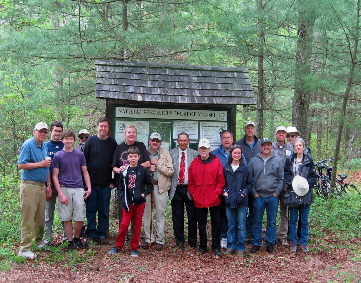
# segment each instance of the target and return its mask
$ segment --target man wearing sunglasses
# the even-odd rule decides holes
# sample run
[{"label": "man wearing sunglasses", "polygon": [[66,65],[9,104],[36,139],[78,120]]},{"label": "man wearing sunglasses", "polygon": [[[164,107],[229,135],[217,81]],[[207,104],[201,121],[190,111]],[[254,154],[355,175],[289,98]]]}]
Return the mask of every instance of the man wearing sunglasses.
[{"label": "man wearing sunglasses", "polygon": [[[297,129],[297,128],[293,126],[288,126],[286,130],[287,134],[287,138],[289,143],[293,146],[295,141],[297,137],[301,136],[301,134]],[[304,154],[308,156],[308,157],[312,159],[312,156],[311,151],[309,147],[305,147]]]},{"label": "man wearing sunglasses", "polygon": [[85,129],[83,129],[79,131],[78,135],[79,141],[79,145],[75,148],[81,151],[82,153],[84,149],[84,146],[89,137],[89,132]]}]

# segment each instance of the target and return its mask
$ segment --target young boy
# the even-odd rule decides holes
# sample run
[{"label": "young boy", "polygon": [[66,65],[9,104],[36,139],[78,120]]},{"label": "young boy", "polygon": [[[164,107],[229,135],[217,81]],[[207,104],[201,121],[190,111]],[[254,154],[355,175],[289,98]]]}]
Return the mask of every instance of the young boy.
[{"label": "young boy", "polygon": [[125,239],[128,228],[131,221],[133,218],[133,232],[131,244],[131,256],[138,257],[138,248],[140,240],[142,221],[146,201],[145,197],[152,192],[154,188],[151,177],[146,168],[138,164],[140,158],[140,154],[138,148],[131,146],[127,151],[127,159],[130,164],[121,166],[119,171],[121,171],[119,185],[119,194],[123,202],[122,220],[120,224],[118,235],[116,242],[116,247],[109,251],[110,255],[121,252],[124,246]]},{"label": "young boy", "polygon": [[[85,208],[84,199],[87,199],[91,192],[91,184],[89,175],[87,169],[84,155],[81,151],[74,149],[75,135],[72,131],[68,130],[63,133],[61,139],[64,144],[64,148],[55,155],[52,162],[53,168],[53,183],[58,193],[59,201],[59,219],[63,221],[68,242],[67,250],[73,250],[75,247],[80,248],[85,248],[80,238],[81,231],[85,217]],[[84,195],[83,182],[83,177],[88,189]],[[75,233],[73,238],[73,233],[72,220],[76,221],[74,228]]]}]

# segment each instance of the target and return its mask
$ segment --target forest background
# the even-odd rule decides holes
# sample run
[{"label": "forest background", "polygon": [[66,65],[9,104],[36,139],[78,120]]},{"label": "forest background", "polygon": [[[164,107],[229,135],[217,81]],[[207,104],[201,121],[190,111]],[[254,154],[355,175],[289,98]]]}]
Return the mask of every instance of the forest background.
[{"label": "forest background", "polygon": [[359,61],[358,43],[360,39],[360,0],[335,1],[325,0],[314,1],[308,0],[257,0],[253,1],[219,0],[196,1],[184,0],[139,1],[123,0],[30,0],[18,1],[0,0],[0,111],[0,175],[17,174],[15,166],[19,149],[24,140],[31,136],[34,124],[40,120],[50,124],[54,119],[63,121],[66,129],[79,130],[84,127],[95,133],[96,120],[104,115],[105,101],[95,98],[95,60],[100,59],[240,67],[248,67],[258,105],[238,108],[237,139],[242,133],[245,120],[257,120],[259,136],[273,137],[277,125],[296,126],[312,149],[315,160],[335,156],[335,150],[340,150],[338,163],[349,168],[361,167],[360,138],[361,123],[360,110],[360,91],[361,72]]}]

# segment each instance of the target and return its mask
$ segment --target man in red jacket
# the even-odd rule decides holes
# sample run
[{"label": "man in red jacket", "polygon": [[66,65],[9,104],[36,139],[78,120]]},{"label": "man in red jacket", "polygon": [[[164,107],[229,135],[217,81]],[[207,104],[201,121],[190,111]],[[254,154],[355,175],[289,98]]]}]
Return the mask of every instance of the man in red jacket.
[{"label": "man in red jacket", "polygon": [[208,209],[211,217],[212,243],[212,249],[218,257],[222,255],[220,248],[220,207],[222,191],[225,184],[225,177],[224,179],[222,164],[218,157],[210,153],[210,143],[208,139],[204,138],[199,141],[198,151],[200,155],[192,161],[189,169],[188,178],[188,184],[189,192],[194,201],[197,217],[200,241],[198,253],[203,254],[207,251],[207,232],[206,230]]}]

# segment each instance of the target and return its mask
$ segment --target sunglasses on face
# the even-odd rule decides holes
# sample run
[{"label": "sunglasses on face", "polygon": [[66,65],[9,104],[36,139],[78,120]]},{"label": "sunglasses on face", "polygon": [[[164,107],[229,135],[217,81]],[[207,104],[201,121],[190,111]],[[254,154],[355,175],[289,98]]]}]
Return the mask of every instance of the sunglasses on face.
[{"label": "sunglasses on face", "polygon": [[80,138],[79,136],[80,140],[87,139],[89,137],[87,136],[80,136]]},{"label": "sunglasses on face", "polygon": [[287,135],[287,138],[291,138],[289,137],[293,138],[297,135]]}]

